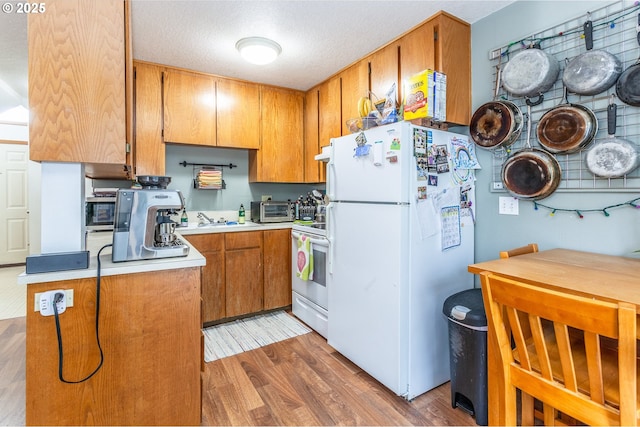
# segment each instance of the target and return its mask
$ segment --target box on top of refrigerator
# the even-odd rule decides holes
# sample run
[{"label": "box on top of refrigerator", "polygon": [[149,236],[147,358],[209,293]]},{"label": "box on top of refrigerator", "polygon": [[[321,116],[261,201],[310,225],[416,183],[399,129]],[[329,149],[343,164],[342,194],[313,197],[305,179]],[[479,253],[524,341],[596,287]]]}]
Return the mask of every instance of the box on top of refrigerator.
[{"label": "box on top of refrigerator", "polygon": [[431,118],[438,121],[446,121],[446,75],[433,70],[427,69],[411,76],[405,82],[404,95],[404,120],[412,120],[422,118]]}]

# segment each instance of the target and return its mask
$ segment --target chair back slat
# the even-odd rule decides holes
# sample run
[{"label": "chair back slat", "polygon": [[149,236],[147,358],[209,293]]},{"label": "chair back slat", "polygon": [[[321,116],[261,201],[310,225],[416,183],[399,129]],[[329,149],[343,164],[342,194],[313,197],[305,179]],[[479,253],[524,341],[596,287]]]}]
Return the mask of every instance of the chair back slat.
[{"label": "chair back slat", "polygon": [[565,387],[569,390],[575,392],[577,391],[577,381],[575,371],[575,364],[571,348],[569,333],[569,328],[565,325],[554,323],[554,330],[557,342],[559,355],[561,364]]},{"label": "chair back slat", "polygon": [[[637,331],[635,306],[630,304],[605,302],[539,287],[483,272],[481,276],[484,302],[490,329],[496,338],[501,358],[505,389],[504,396],[505,424],[515,424],[517,420],[515,410],[516,389],[520,389],[526,397],[532,396],[543,402],[543,419],[545,423],[554,423],[559,411],[589,425],[637,425],[637,376],[636,341]],[[601,345],[601,339],[615,340],[618,344],[609,348]],[[513,339],[515,349],[510,348]]]},{"label": "chair back slat", "polygon": [[511,257],[525,254],[529,253],[538,252],[538,245],[535,243],[530,243],[528,245],[504,251],[499,252],[500,258],[507,258]]}]

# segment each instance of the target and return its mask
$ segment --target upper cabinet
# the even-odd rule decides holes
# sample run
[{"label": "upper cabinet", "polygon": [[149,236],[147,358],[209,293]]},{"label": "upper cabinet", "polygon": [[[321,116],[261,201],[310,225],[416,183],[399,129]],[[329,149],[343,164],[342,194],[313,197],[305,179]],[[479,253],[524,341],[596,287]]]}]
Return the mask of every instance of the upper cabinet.
[{"label": "upper cabinet", "polygon": [[[355,118],[359,117],[358,108],[358,100],[362,97],[369,97],[369,63],[366,61],[360,61],[340,73],[339,77],[341,81],[341,117],[339,121],[342,129],[341,134],[345,135],[350,133],[346,125],[346,121],[351,118]],[[320,145],[329,145],[328,140]],[[341,136],[337,134],[332,137]]]},{"label": "upper cabinet", "polygon": [[30,160],[42,161],[117,164],[123,172],[128,163],[127,130],[127,107],[125,78],[127,71],[127,33],[128,4],[121,0],[86,1],[80,0],[48,0],[46,4],[46,12],[28,15],[28,37],[29,63],[28,67],[30,122]]},{"label": "upper cabinet", "polygon": [[319,86],[319,96],[318,100],[319,108],[319,143],[320,147],[326,146],[330,145],[331,138],[341,136],[342,122],[341,105],[342,107],[341,80],[339,76],[335,76],[330,79]]},{"label": "upper cabinet", "polygon": [[168,68],[164,71],[163,88],[164,142],[212,146],[216,146],[216,81],[214,77],[209,75]]},{"label": "upper cabinet", "polygon": [[305,93],[304,106],[304,183],[312,183],[323,182],[325,178],[324,168],[321,168],[321,163],[315,160],[314,156],[321,152],[321,148],[319,142],[319,88],[315,87]]},{"label": "upper cabinet", "polygon": [[261,144],[259,150],[253,150],[249,152],[249,182],[304,182],[303,161],[303,142],[304,138],[303,117],[304,94],[298,91],[272,87],[262,86],[260,99],[261,111],[260,127],[261,135]]},{"label": "upper cabinet", "polygon": [[222,147],[256,149],[260,148],[260,132],[258,124],[260,120],[260,85],[252,83],[220,78],[217,82],[217,146]]},{"label": "upper cabinet", "polygon": [[402,83],[412,75],[426,69],[431,69],[444,73],[447,77],[447,122],[464,125],[469,125],[471,110],[471,32],[469,24],[445,12],[440,12],[435,15],[413,30],[401,37],[398,41],[400,48],[400,75]]},{"label": "upper cabinet", "polygon": [[153,64],[134,62],[134,119],[135,175],[165,175],[165,148],[162,133],[163,129],[162,112],[162,91],[163,67]]},{"label": "upper cabinet", "polygon": [[[399,47],[397,41],[392,43],[368,56],[366,59],[369,65],[369,78],[370,90],[373,95],[372,100],[374,101],[386,98],[386,94],[391,88],[393,84],[396,84],[396,94],[400,94],[399,87],[400,82],[399,75]],[[400,101],[396,98],[396,102]]]}]

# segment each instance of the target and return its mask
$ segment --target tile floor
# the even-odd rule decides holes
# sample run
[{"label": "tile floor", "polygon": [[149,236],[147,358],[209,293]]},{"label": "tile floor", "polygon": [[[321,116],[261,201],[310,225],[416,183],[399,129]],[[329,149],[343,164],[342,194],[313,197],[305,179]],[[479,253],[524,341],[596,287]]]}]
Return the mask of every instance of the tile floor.
[{"label": "tile floor", "polygon": [[18,317],[22,317],[26,316],[26,285],[17,285],[17,276],[24,271],[24,266],[18,266],[16,267],[0,267],[0,320]]}]

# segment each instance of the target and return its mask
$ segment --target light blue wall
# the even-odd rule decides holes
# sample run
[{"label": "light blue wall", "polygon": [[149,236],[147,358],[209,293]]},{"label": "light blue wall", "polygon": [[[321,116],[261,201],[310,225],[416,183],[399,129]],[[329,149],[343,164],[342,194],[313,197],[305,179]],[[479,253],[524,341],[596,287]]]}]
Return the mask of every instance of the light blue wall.
[{"label": "light blue wall", "polygon": [[[248,183],[248,150],[238,149],[227,149],[177,145],[179,144],[166,144],[166,175],[172,177],[172,182],[170,188],[181,190],[186,199],[187,210],[236,210],[242,203],[247,208],[251,201],[260,201],[262,195],[271,195],[273,200],[294,200],[301,194],[305,195],[313,189],[318,188],[324,190],[324,184],[320,185],[257,183]],[[225,164],[233,164],[238,166],[233,168],[223,168],[223,178],[226,184],[226,190],[209,190],[193,189],[193,183],[194,171],[193,166],[185,166],[180,165],[184,160],[188,163]],[[293,168],[301,168],[302,165],[291,165],[287,166]]]},{"label": "light blue wall", "polygon": [[[535,211],[531,202],[519,202],[520,214],[516,216],[498,214],[498,198],[507,194],[489,192],[492,179],[491,155],[487,150],[479,150],[479,156],[483,169],[477,173],[476,262],[496,258],[500,250],[524,245],[531,242],[537,242],[542,250],[559,247],[618,255],[630,255],[633,250],[640,249],[640,210],[628,207],[612,210],[609,218],[599,213],[586,214],[582,220],[575,214],[557,213],[552,218],[546,210]],[[630,6],[630,2],[588,1],[518,1],[472,25],[472,111],[493,97],[493,70],[489,58],[489,51],[511,42],[562,23],[608,4],[618,3],[623,7]],[[549,206],[573,209],[598,209],[639,197],[639,193],[579,193],[557,192],[542,201]]]}]

